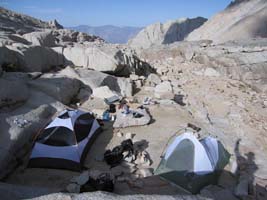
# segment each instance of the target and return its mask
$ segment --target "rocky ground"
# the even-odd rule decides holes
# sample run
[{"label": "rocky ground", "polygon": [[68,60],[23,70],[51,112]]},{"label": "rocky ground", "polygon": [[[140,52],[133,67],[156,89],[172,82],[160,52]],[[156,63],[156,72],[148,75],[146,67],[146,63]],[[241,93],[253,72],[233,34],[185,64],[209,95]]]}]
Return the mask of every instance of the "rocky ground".
[{"label": "rocky ground", "polygon": [[[95,199],[111,198],[148,199],[233,199],[239,198],[252,199],[267,185],[266,135],[267,131],[267,39],[256,39],[227,42],[217,45],[208,40],[193,42],[178,42],[166,45],[158,44],[146,49],[138,48],[134,49],[126,45],[114,45],[105,43],[101,38],[63,29],[59,26],[47,29],[48,24],[23,16],[22,21],[33,21],[37,24],[18,33],[1,29],[0,54],[0,125],[1,129],[0,140],[0,195],[6,199],[91,199],[93,194]],[[105,123],[104,130],[95,141],[85,161],[86,170],[82,173],[51,169],[31,169],[26,167],[35,135],[59,111],[71,107],[93,112],[100,117],[108,107],[103,99],[114,95],[125,97],[131,109],[135,110],[146,101],[144,117],[139,120],[134,120],[122,117],[117,112],[117,121]],[[226,167],[217,185],[205,187],[197,196],[189,195],[179,188],[153,175],[166,146],[173,135],[183,133],[189,122],[201,128],[198,137],[210,135],[217,137],[231,154],[230,162]],[[98,192],[94,193],[75,194],[67,192],[78,192],[77,184],[72,179],[81,179],[89,175],[94,176],[102,172],[111,173],[114,178],[116,195]],[[105,150],[111,149],[130,137],[133,141],[137,157],[128,159],[120,165],[112,169],[101,159]],[[13,28],[12,23],[7,22],[4,26]],[[3,11],[6,15],[10,15],[9,11]]]}]

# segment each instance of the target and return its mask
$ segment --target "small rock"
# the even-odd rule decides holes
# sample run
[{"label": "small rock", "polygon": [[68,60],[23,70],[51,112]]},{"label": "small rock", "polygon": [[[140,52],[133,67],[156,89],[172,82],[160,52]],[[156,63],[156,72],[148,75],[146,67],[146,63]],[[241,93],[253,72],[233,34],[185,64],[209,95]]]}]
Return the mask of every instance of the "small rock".
[{"label": "small rock", "polygon": [[96,97],[103,99],[112,97],[118,95],[115,92],[110,90],[109,87],[105,86],[101,86],[103,87],[100,87],[93,89],[93,96]]},{"label": "small rock", "polygon": [[135,135],[136,134],[133,134],[129,132],[125,134],[125,139],[133,139]]},{"label": "small rock", "polygon": [[166,76],[161,76],[162,81],[166,81],[169,82],[169,76],[164,75]]},{"label": "small rock", "polygon": [[123,137],[123,133],[119,131],[119,132],[116,133],[117,137],[121,137],[119,138]]},{"label": "small rock", "polygon": [[69,184],[66,188],[66,190],[70,193],[80,193],[80,185],[73,183]]},{"label": "small rock", "polygon": [[237,106],[239,106],[241,108],[245,108],[245,105],[241,102],[237,102]]},{"label": "small rock", "polygon": [[150,74],[147,79],[148,84],[152,86],[153,86],[157,85],[161,83],[161,80],[159,76],[155,74]]},{"label": "small rock", "polygon": [[143,84],[142,80],[138,80],[134,82],[135,84],[136,89],[137,88],[141,88],[143,85]]},{"label": "small rock", "polygon": [[147,78],[144,76],[139,76],[140,81],[141,80],[145,80]]},{"label": "small rock", "polygon": [[153,92],[154,91],[154,87],[146,86],[145,85],[144,90],[148,92]]},{"label": "small rock", "polygon": [[139,76],[135,74],[131,74],[130,77],[131,80],[135,81],[139,80]]},{"label": "small rock", "polygon": [[168,99],[172,99],[174,98],[173,89],[171,83],[169,81],[165,81],[156,86],[154,90],[154,94],[156,98]]},{"label": "small rock", "polygon": [[89,179],[89,173],[90,172],[86,171],[84,172],[79,176],[72,178],[71,181],[73,183],[77,183],[78,185],[82,185],[86,183]]},{"label": "small rock", "polygon": [[185,53],[185,56],[186,60],[191,61],[193,58],[195,54],[195,51],[190,47],[189,47],[184,50],[187,50],[183,53]]},{"label": "small rock", "polygon": [[215,77],[219,77],[220,75],[221,74],[214,69],[212,68],[206,68],[204,72],[204,76]]},{"label": "small rock", "polygon": [[153,169],[151,168],[140,168],[142,169],[138,169],[136,172],[136,174],[141,175],[139,176],[143,178],[148,177],[153,175]]}]

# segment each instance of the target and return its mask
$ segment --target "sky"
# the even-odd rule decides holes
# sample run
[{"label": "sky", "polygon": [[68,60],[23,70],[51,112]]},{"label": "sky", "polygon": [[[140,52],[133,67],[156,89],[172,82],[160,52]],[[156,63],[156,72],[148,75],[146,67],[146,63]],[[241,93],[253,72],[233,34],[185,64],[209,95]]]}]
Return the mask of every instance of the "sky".
[{"label": "sky", "polygon": [[0,0],[0,6],[10,9],[17,12],[22,13],[47,21],[55,19],[62,25],[67,27],[81,25],[87,25],[98,26],[105,25],[128,26],[137,26],[142,27],[157,22],[164,22],[182,17],[188,17],[190,18],[200,16],[209,18],[226,7],[232,0]]}]

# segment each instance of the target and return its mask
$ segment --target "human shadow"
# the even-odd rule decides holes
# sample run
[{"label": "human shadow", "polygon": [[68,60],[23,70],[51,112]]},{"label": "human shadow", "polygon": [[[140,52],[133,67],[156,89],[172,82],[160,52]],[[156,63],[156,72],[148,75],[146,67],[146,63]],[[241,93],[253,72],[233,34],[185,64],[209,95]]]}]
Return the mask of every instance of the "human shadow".
[{"label": "human shadow", "polygon": [[240,152],[240,147],[241,139],[238,139],[235,144],[235,150],[234,148],[237,166],[236,173],[238,179],[238,183],[235,192],[239,197],[244,198],[247,196],[252,196],[254,197],[258,195],[258,196],[267,197],[267,193],[266,188],[262,188],[258,183],[256,187],[254,185],[255,181],[255,177],[254,175],[258,168],[257,164],[255,162],[255,155],[253,152],[249,152],[243,155]]}]

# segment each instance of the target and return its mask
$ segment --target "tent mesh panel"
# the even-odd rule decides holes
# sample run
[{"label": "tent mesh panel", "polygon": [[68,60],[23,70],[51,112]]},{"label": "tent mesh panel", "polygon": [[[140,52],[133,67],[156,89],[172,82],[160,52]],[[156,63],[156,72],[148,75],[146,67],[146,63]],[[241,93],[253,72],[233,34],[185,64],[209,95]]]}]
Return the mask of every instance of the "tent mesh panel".
[{"label": "tent mesh panel", "polygon": [[48,145],[55,146],[68,146],[75,145],[76,143],[76,139],[72,131],[69,129],[65,127],[50,127],[52,128],[45,129],[43,133],[41,133],[37,139],[38,142],[41,143]]},{"label": "tent mesh panel", "polygon": [[186,139],[179,143],[175,149],[166,161],[166,167],[173,170],[180,171],[193,171],[194,165],[194,145],[190,140]]},{"label": "tent mesh panel", "polygon": [[91,129],[95,119],[94,118],[91,114],[87,113],[78,117],[75,122],[74,127],[74,131],[76,136],[77,142],[79,142],[86,138],[90,132]]}]

